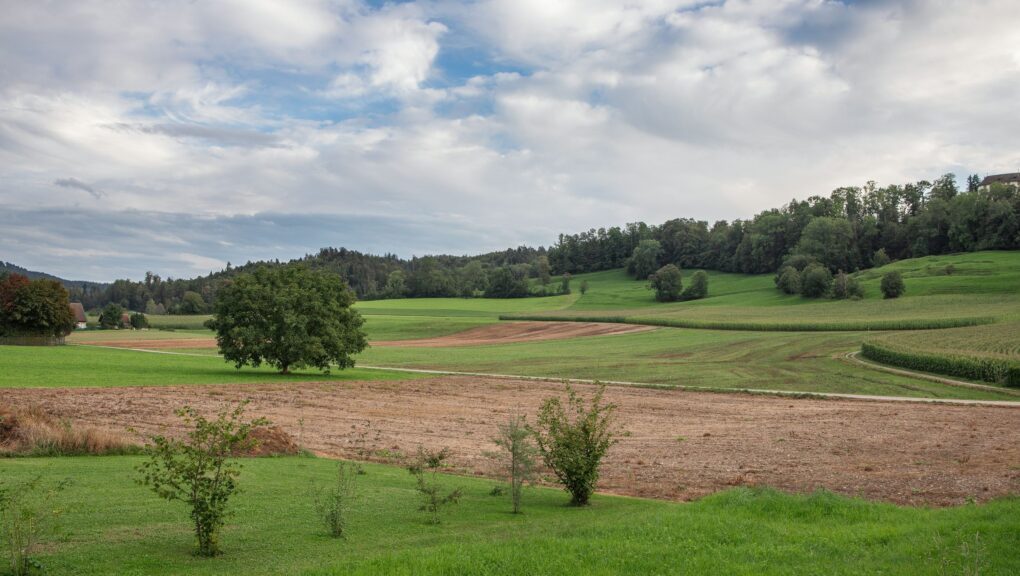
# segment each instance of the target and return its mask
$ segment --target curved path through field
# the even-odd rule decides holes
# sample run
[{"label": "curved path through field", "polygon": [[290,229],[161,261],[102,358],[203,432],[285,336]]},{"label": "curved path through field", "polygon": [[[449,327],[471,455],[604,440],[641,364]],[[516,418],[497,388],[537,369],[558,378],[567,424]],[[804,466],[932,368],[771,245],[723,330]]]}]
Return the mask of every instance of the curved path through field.
[{"label": "curved path through field", "polygon": [[[797,398],[620,387],[608,387],[605,397],[619,406],[619,425],[628,432],[609,453],[600,488],[609,492],[684,501],[737,485],[764,485],[801,492],[824,488],[849,495],[900,503],[950,505],[1020,492],[1020,407],[910,403],[879,400]],[[266,417],[290,433],[303,446],[323,455],[399,463],[401,454],[412,454],[419,445],[451,448],[456,472],[494,477],[497,469],[485,454],[491,451],[496,424],[518,409],[533,418],[543,398],[564,393],[562,383],[462,376],[444,376],[406,381],[118,388],[0,389],[0,402],[15,406],[34,404],[76,422],[122,431],[131,428],[143,434],[180,431],[172,410],[185,403],[210,412],[243,398],[250,398],[249,414]],[[575,385],[584,394],[592,393],[591,385]]]}]

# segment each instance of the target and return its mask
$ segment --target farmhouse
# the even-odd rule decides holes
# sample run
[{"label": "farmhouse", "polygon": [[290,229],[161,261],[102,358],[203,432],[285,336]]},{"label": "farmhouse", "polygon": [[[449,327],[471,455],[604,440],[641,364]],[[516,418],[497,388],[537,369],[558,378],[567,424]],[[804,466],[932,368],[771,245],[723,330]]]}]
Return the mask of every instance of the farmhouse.
[{"label": "farmhouse", "polygon": [[75,329],[85,329],[87,325],[87,318],[82,304],[77,302],[73,302],[69,304],[75,320]]},{"label": "farmhouse", "polygon": [[1020,188],[1020,172],[1016,173],[1009,173],[987,176],[981,181],[978,187],[979,191],[987,191],[994,184],[1002,184],[1016,188]]}]

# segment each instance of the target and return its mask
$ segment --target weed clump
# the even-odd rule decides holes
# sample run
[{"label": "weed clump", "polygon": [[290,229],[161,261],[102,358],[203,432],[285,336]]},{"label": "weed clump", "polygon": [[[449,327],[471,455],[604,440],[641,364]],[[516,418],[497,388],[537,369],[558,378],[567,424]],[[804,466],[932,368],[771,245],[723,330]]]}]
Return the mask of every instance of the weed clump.
[{"label": "weed clump", "polygon": [[356,478],[359,473],[359,467],[353,464],[341,461],[337,464],[337,469],[331,483],[327,488],[314,488],[314,503],[316,514],[333,538],[345,538],[348,533],[348,521],[352,507],[357,498]]},{"label": "weed clump", "polygon": [[112,432],[92,427],[76,427],[66,420],[59,420],[43,411],[39,406],[31,406],[24,409],[17,409],[0,407],[0,456],[69,456],[92,455],[121,455],[141,452],[141,447]]},{"label": "weed clump", "polygon": [[432,524],[441,524],[441,511],[449,504],[456,504],[463,494],[460,488],[447,492],[438,481],[438,474],[449,455],[449,451],[445,448],[438,451],[429,450],[419,446],[416,458],[408,467],[408,471],[416,478],[416,489],[419,494],[421,502],[419,510],[428,514],[427,523]]}]

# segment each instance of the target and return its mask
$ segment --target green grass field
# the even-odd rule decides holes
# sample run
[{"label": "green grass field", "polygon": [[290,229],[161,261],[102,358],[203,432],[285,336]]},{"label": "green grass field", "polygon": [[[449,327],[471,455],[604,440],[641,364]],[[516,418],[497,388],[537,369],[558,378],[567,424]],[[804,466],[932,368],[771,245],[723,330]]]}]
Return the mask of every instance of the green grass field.
[{"label": "green grass field", "polygon": [[80,346],[38,347],[0,346],[0,388],[23,387],[106,387],[199,384],[257,383],[316,381],[371,380],[406,379],[417,376],[405,373],[355,369],[332,372],[329,376],[313,370],[299,370],[287,375],[278,374],[271,368],[263,367],[256,369],[248,367],[238,370],[218,356],[199,357]]},{"label": "green grass field", "polygon": [[[923,328],[926,322],[1020,320],[1020,252],[980,252],[970,254],[921,258],[893,263],[883,268],[858,273],[866,297],[858,301],[813,300],[781,293],[775,288],[772,274],[752,276],[709,271],[709,297],[697,301],[662,304],[655,302],[645,283],[631,278],[621,269],[575,276],[574,287],[584,280],[588,281],[589,291],[570,306],[556,311],[529,311],[528,316],[540,315],[548,317],[625,318],[635,323],[646,321],[673,321],[693,327],[731,324],[735,327],[768,329],[783,325],[808,329],[818,327],[831,330],[894,329],[904,323]],[[879,286],[881,275],[890,270],[899,270],[904,276],[908,292],[898,300],[882,300]],[[945,274],[948,265],[953,265],[953,274]]]},{"label": "green grass field", "polygon": [[861,501],[829,494],[789,495],[767,490],[737,488],[686,504],[597,495],[588,509],[566,507],[567,495],[556,489],[528,489],[523,515],[510,515],[508,498],[489,496],[492,480],[445,476],[443,484],[464,489],[463,501],[451,507],[438,527],[423,523],[410,477],[404,469],[366,464],[366,474],[358,477],[361,499],[351,519],[349,539],[339,541],[328,538],[312,516],[311,485],[328,481],[336,462],[313,458],[269,458],[246,460],[235,511],[222,535],[223,556],[207,560],[191,555],[193,542],[185,506],[161,500],[133,481],[140,456],[0,459],[0,478],[12,482],[40,475],[52,482],[69,477],[72,485],[58,495],[62,532],[45,540],[39,559],[49,574],[186,575],[217,574],[549,574],[877,574],[962,574],[962,566],[978,564],[983,575],[1020,573],[1020,554],[1015,553],[1020,531],[1020,500],[1015,498],[945,509],[909,508]]},{"label": "green grass field", "polygon": [[[689,322],[695,325],[761,328],[754,331],[664,328],[648,333],[485,346],[436,348],[371,348],[357,359],[365,365],[628,381],[672,385],[910,396],[1011,399],[1016,396],[951,386],[872,370],[844,362],[841,357],[858,349],[863,341],[877,337],[942,352],[982,347],[992,353],[1014,353],[1018,349],[1016,327],[1020,322],[1020,253],[986,252],[971,254],[925,258],[894,263],[881,270],[860,273],[867,297],[859,301],[811,300],[780,294],[770,276],[710,273],[710,297],[695,302],[656,304],[644,284],[617,270],[575,276],[572,295],[510,300],[448,298],[358,302],[370,340],[398,340],[441,336],[496,322],[500,315],[538,315],[551,318],[625,318],[640,322]],[[92,331],[74,334],[69,340],[75,343],[124,338],[207,338],[211,333],[202,329],[172,331]],[[1007,320],[1002,323],[961,328],[870,333],[860,328],[892,324],[961,321],[969,319]],[[906,276],[907,295],[894,301],[879,298],[877,286],[882,271],[897,268]],[[783,323],[817,329],[836,324],[840,332],[765,332]],[[164,317],[167,323],[176,318],[181,325],[199,325],[207,317]],[[219,371],[237,380],[248,377],[223,364]],[[583,280],[590,288],[583,297],[577,290]],[[174,382],[191,376],[173,375]],[[219,376],[198,379],[205,383]]]},{"label": "green grass field", "polygon": [[665,328],[641,333],[498,345],[437,348],[370,348],[359,357],[365,365],[450,370],[487,373],[595,379],[729,389],[753,389],[927,397],[1015,400],[1016,396],[1005,393],[957,387],[868,369],[839,359],[846,353],[857,350],[866,334],[850,332],[810,333],[716,331]]}]

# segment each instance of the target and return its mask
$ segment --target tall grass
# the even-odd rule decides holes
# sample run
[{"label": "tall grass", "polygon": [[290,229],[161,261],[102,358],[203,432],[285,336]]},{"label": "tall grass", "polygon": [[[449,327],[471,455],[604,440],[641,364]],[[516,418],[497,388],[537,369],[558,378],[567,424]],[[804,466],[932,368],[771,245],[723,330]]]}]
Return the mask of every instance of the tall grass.
[{"label": "tall grass", "polygon": [[104,430],[91,427],[76,427],[67,421],[60,421],[47,414],[38,406],[33,405],[25,409],[17,409],[0,407],[0,456],[64,456],[87,455],[121,455],[139,453],[141,447],[127,440],[121,435]]},{"label": "tall grass", "polygon": [[862,320],[798,322],[763,322],[699,320],[695,319],[618,316],[501,315],[499,320],[556,321],[617,323],[695,329],[754,331],[800,332],[817,331],[874,331],[940,329],[982,325],[996,322],[993,317],[936,318],[873,320]]},{"label": "tall grass", "polygon": [[874,361],[910,369],[997,383],[1012,387],[1020,387],[1020,363],[990,357],[971,357],[956,355],[928,353],[898,348],[874,342],[864,342],[861,351],[864,357]]}]

